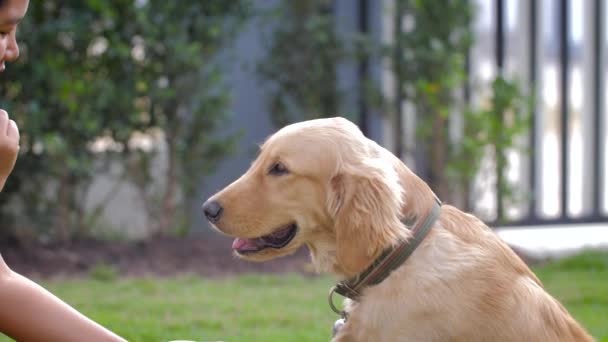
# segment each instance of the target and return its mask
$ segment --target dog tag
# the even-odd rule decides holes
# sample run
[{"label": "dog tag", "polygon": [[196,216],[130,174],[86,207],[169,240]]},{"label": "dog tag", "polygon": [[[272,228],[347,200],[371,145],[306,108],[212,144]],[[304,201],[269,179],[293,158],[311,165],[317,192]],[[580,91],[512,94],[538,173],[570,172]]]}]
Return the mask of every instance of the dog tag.
[{"label": "dog tag", "polygon": [[336,320],[333,327],[332,332],[332,337],[335,337],[339,331],[345,323],[345,319],[343,318],[339,318],[341,319]]}]

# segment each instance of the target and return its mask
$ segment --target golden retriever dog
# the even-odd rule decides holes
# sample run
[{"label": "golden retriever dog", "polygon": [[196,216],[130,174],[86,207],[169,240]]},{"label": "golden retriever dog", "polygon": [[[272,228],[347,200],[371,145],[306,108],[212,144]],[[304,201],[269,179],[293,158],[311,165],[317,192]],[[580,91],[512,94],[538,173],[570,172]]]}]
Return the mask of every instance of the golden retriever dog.
[{"label": "golden retriever dog", "polygon": [[[308,248],[312,261],[318,270],[336,274],[341,280],[355,277],[368,267],[386,250],[412,238],[412,232],[406,221],[427,217],[437,200],[431,188],[391,153],[363,135],[356,125],[344,118],[328,118],[301,122],[284,127],[265,141],[258,156],[246,173],[205,202],[202,208],[216,230],[235,238],[232,247],[237,256],[251,261],[263,261],[291,254],[304,245]],[[560,303],[546,292],[538,278],[500,238],[479,219],[445,203],[426,236],[410,256],[378,284],[365,287],[355,300],[345,299],[346,321],[334,337],[334,341],[592,341],[592,337],[577,323]]]}]

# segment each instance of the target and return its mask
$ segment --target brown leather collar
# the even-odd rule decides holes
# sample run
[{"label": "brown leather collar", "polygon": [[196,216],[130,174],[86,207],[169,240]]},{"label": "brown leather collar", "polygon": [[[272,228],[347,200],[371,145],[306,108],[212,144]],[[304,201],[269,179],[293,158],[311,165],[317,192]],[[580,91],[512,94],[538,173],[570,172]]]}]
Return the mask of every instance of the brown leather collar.
[{"label": "brown leather collar", "polygon": [[[366,287],[375,285],[380,283],[390,275],[390,273],[404,263],[424,239],[440,215],[441,206],[441,202],[437,199],[430,213],[423,219],[417,221],[412,229],[413,234],[412,238],[394,247],[386,249],[371,265],[358,275],[350,279],[340,282],[332,288],[329,297],[330,305],[335,312],[344,316],[344,313],[336,309],[331,298],[334,292],[346,297],[355,300],[360,296],[362,290]],[[412,226],[411,222],[405,222],[407,226]]]}]

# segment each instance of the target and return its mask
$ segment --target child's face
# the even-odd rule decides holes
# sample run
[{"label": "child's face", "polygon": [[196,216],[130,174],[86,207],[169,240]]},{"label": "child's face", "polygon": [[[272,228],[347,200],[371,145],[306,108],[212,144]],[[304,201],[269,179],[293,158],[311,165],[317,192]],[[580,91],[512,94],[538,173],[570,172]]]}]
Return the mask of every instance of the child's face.
[{"label": "child's face", "polygon": [[27,10],[29,4],[29,0],[5,0],[0,7],[0,72],[4,71],[6,61],[13,61],[17,59],[19,55],[19,49],[16,40],[16,33],[17,25],[24,16]]}]

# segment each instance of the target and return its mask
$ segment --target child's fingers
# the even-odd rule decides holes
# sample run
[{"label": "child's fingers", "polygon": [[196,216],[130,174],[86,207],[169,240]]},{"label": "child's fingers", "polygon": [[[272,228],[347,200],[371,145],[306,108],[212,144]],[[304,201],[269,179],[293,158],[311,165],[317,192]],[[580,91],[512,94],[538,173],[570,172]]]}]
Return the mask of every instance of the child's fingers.
[{"label": "child's fingers", "polygon": [[2,134],[6,134],[7,132],[7,128],[9,120],[8,113],[4,110],[0,109],[0,133]]},{"label": "child's fingers", "polygon": [[17,125],[15,121],[14,120],[10,120],[7,131],[7,135],[8,137],[13,139],[18,142],[20,138],[19,130]]}]

